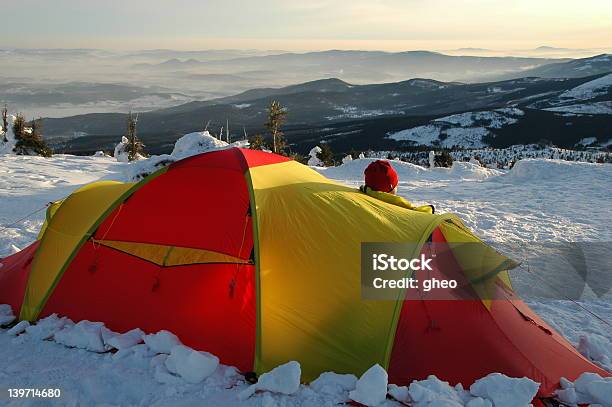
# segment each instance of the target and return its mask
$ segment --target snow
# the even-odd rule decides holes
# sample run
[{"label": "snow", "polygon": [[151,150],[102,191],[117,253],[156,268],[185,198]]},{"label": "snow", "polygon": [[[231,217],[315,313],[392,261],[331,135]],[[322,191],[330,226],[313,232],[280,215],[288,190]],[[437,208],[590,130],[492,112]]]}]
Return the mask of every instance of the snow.
[{"label": "snow", "polygon": [[24,332],[30,325],[29,321],[20,321],[7,331],[7,335],[12,336],[16,336]]},{"label": "snow", "polygon": [[260,376],[258,382],[252,385],[243,391],[238,396],[240,400],[245,400],[252,396],[257,391],[264,391],[289,395],[296,393],[300,388],[301,367],[297,361],[291,361],[282,365],[278,366],[270,371],[265,373]]},{"label": "snow", "polygon": [[179,160],[205,152],[235,147],[245,147],[245,141],[238,141],[230,144],[214,137],[207,131],[197,132],[189,133],[176,140],[173,150],[171,154],[156,155],[132,163],[125,168],[125,172],[127,180],[135,182],[141,180],[159,169]]},{"label": "snow", "polygon": [[10,306],[6,304],[0,304],[0,326],[2,325],[6,325],[14,321],[16,317],[13,314],[12,310]]},{"label": "snow", "polygon": [[[7,154],[14,154],[13,150],[15,146],[16,142],[15,137],[13,131],[13,127],[15,116],[13,115],[8,115],[7,118],[8,125],[6,131],[0,130],[0,155]],[[6,141],[4,140],[6,137]]]},{"label": "snow", "polygon": [[475,124],[483,127],[492,128],[500,128],[506,125],[516,123],[517,119],[514,116],[523,116],[524,112],[521,110],[516,108],[504,108],[493,111],[482,111],[461,113],[440,118],[434,120],[434,122],[441,122],[460,126],[461,127],[469,127]]},{"label": "snow", "polygon": [[558,98],[562,99],[589,100],[601,95],[607,94],[610,87],[612,87],[612,73],[582,84],[576,87],[562,93]]},{"label": "snow", "polygon": [[360,109],[356,106],[344,105],[342,106],[333,106],[333,109],[342,112],[341,114],[330,116],[326,116],[326,120],[351,119],[373,117],[384,115],[403,115],[406,113],[402,110],[380,109]]},{"label": "snow", "polygon": [[199,383],[212,374],[217,368],[219,364],[219,359],[215,356],[207,352],[197,351],[183,345],[175,345],[172,349],[169,355],[165,361],[165,366],[171,373],[175,373],[181,377],[186,381],[190,383]]},{"label": "snow", "polygon": [[144,337],[144,341],[153,352],[157,353],[161,353],[170,354],[173,348],[178,345],[181,345],[179,338],[171,332],[166,330],[162,330],[154,334],[147,335]]},{"label": "snow", "polygon": [[485,377],[478,380],[470,386],[470,393],[475,396],[478,396],[491,401],[495,407],[528,407],[539,388],[539,384],[528,378],[511,378],[499,373],[492,373]]},{"label": "snow", "polygon": [[606,407],[612,407],[612,377],[605,378],[593,373],[584,373],[573,383],[563,378],[561,381],[561,389],[556,391],[556,395],[559,400],[569,405],[574,406],[578,404],[590,404],[594,407],[596,403]]},{"label": "snow", "polygon": [[409,141],[413,141],[419,144],[426,145],[431,145],[439,139],[441,127],[434,125],[424,125],[396,132],[389,134],[389,138],[398,141],[408,140]]},{"label": "snow", "polygon": [[593,144],[597,143],[597,138],[595,137],[585,137],[587,138],[583,138],[576,143],[576,145],[588,146]]},{"label": "snow", "polygon": [[387,392],[388,380],[387,373],[380,365],[376,364],[368,369],[358,380],[356,384],[355,390],[350,391],[349,396],[350,399],[366,406],[377,406],[385,400]]},{"label": "snow", "polygon": [[458,128],[450,128],[444,131],[444,133],[447,137],[439,144],[443,147],[451,148],[454,146],[461,146],[465,148],[480,148],[488,145],[483,141],[483,137],[492,136],[492,134],[487,128],[481,127],[476,127]]},{"label": "snow", "polygon": [[612,363],[610,359],[612,355],[612,341],[601,335],[593,333],[589,335],[580,335],[577,350],[583,355],[609,371],[612,371]]},{"label": "snow", "polygon": [[120,333],[114,332],[109,329],[105,327],[102,327],[101,332],[102,337],[106,349],[110,349],[113,348],[119,350],[123,350],[131,348],[143,342],[145,334],[141,329],[137,328],[131,330],[122,334]]},{"label": "snow", "polygon": [[184,135],[175,142],[175,145],[171,155],[177,159],[181,159],[204,152],[228,147],[228,143],[210,135],[208,131],[204,131],[202,132],[195,132]]},{"label": "snow", "polygon": [[438,406],[459,407],[463,405],[463,402],[455,388],[451,387],[448,383],[440,380],[435,375],[431,375],[425,380],[412,382],[408,388],[409,399],[405,401],[413,400],[415,407],[430,407]]},{"label": "snow", "polygon": [[60,317],[56,314],[53,314],[45,318],[41,319],[34,325],[28,326],[26,329],[27,334],[33,338],[39,340],[45,340],[53,338],[55,334],[64,328],[69,327],[75,323],[66,317]]},{"label": "snow", "polygon": [[423,145],[427,146],[436,145],[441,147],[450,148],[454,146],[461,146],[465,148],[481,148],[487,145],[483,138],[495,136],[488,129],[498,129],[517,122],[519,117],[524,115],[523,111],[517,108],[502,108],[491,111],[473,111],[441,117],[433,120],[428,124],[387,134],[390,139],[398,141],[410,141],[418,145]]},{"label": "snow", "polygon": [[[118,162],[126,163],[129,162],[129,156],[127,151],[128,145],[128,140],[124,135],[121,140],[115,147],[113,155]],[[134,161],[143,160],[145,157],[140,154],[136,154]]]},{"label": "snow", "polygon": [[322,150],[319,146],[315,146],[309,151],[308,156],[309,156],[308,163],[309,166],[323,166],[323,162],[318,158],[318,154],[322,152]]},{"label": "snow", "polygon": [[[192,384],[165,364],[174,347],[181,343],[169,333],[148,335],[148,341],[141,343],[141,332],[113,333],[100,326],[100,334],[105,349],[119,349],[116,353],[87,351],[97,347],[95,326],[77,328],[69,319],[52,315],[33,325],[21,324],[11,330],[0,330],[0,381],[8,386],[52,386],[63,388],[65,405],[198,405],[255,406],[271,405],[302,406],[333,405],[347,401],[349,392],[355,390],[357,378],[328,372],[309,385],[299,385],[300,377],[295,368],[266,380],[272,382],[291,379],[291,386],[279,386],[294,392],[278,392],[274,387],[248,390],[251,395],[247,400],[239,400],[238,394],[250,388],[232,367],[221,365],[198,384]],[[438,212],[455,212],[482,238],[494,244],[528,245],[532,242],[612,241],[612,232],[608,227],[612,206],[609,195],[612,185],[612,166],[608,165],[546,159],[520,160],[511,171],[500,171],[465,162],[455,162],[452,168],[426,168],[399,161],[391,161],[400,176],[398,193],[416,204],[433,203]],[[13,246],[24,247],[34,240],[44,218],[44,210],[9,227],[14,221],[54,200],[60,199],[83,184],[100,179],[127,180],[126,169],[139,163],[124,164],[107,157],[79,157],[60,155],[48,158],[5,155],[0,158],[0,226],[0,257],[11,253]],[[604,367],[612,351],[612,333],[606,324],[583,311],[582,305],[609,321],[612,317],[612,305],[609,294],[602,298],[577,301],[528,299],[529,306],[561,333],[584,354]],[[426,405],[453,405],[459,400],[470,407],[491,406],[494,395],[480,396],[455,387],[456,396],[446,387],[429,379],[428,384],[420,384],[438,395]],[[353,159],[338,167],[316,169],[327,176],[354,187],[362,184],[364,168],[375,158]],[[591,378],[589,383],[567,384],[565,395],[571,397],[572,388],[577,397],[608,397],[606,379]],[[511,273],[518,292],[534,282],[518,268]],[[398,399],[410,396],[410,385],[399,389],[389,384],[389,394]],[[54,337],[61,331],[59,340],[80,348],[68,348],[57,341]],[[90,338],[96,346],[91,346],[83,338]],[[387,399],[382,405],[398,405]]]},{"label": "snow", "polygon": [[62,344],[68,347],[72,347],[84,349],[94,352],[102,352],[106,351],[102,337],[101,330],[104,324],[100,322],[91,322],[83,319],[74,325],[68,325],[54,334],[54,338],[55,342]]},{"label": "snow", "polygon": [[324,372],[316,379],[310,383],[310,388],[316,392],[322,395],[332,403],[337,404],[343,403],[349,400],[349,392],[356,388],[357,376],[350,374],[340,374],[333,372]]},{"label": "snow", "polygon": [[612,114],[612,101],[603,101],[603,102],[575,104],[545,108],[543,110],[556,112],[560,112],[576,114]]},{"label": "snow", "polygon": [[389,138],[398,141],[411,141],[418,145],[432,146],[434,145],[446,148],[451,148],[454,146],[462,146],[466,148],[481,148],[487,146],[483,141],[483,137],[492,135],[485,127],[452,127],[445,129],[439,125],[430,124],[400,131],[388,135]]}]

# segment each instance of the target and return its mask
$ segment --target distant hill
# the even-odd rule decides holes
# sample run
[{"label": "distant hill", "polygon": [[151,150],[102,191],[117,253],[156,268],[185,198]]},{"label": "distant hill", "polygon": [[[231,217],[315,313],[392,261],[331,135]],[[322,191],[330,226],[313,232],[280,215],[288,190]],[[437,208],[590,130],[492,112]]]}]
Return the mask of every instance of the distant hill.
[{"label": "distant hill", "polygon": [[239,57],[220,60],[198,61],[192,58],[185,60],[174,58],[158,64],[144,63],[135,64],[134,68],[160,72],[181,70],[182,71],[191,71],[199,67],[207,70],[235,72],[237,67],[249,67],[250,70],[269,71],[277,72],[279,76],[292,75],[296,77],[337,77],[358,82],[378,82],[409,77],[425,77],[448,81],[475,81],[484,75],[505,74],[555,62],[568,61],[564,59],[517,57],[498,57],[456,56],[427,51],[386,52],[380,51],[352,51],[331,50],[317,52],[295,53]]},{"label": "distant hill", "polygon": [[[233,138],[242,138],[245,131],[250,134],[264,131],[263,124],[266,119],[266,109],[272,99],[278,100],[289,112],[285,129],[292,147],[301,152],[325,138],[336,148],[385,148],[420,143],[389,139],[388,134],[414,127],[431,125],[434,120],[465,112],[488,112],[509,107],[521,109],[524,114],[497,126],[498,114],[485,113],[493,118],[491,122],[462,125],[445,124],[438,133],[432,133],[439,139],[451,135],[461,142],[465,134],[471,132],[469,138],[491,145],[546,139],[563,146],[569,146],[588,136],[603,138],[611,136],[612,95],[608,83],[612,75],[596,75],[582,78],[550,79],[533,77],[486,83],[467,84],[419,79],[384,84],[354,85],[332,78],[279,88],[254,89],[234,96],[201,102],[195,102],[139,114],[138,130],[151,152],[166,152],[179,135],[204,128],[207,122],[210,130],[218,131],[228,119]],[[45,134],[63,151],[87,151],[98,148],[110,148],[125,131],[125,115],[109,113],[82,115],[44,121]],[[469,117],[480,118],[480,113]],[[74,139],[75,134],[85,136]]]},{"label": "distant hill", "polygon": [[506,76],[509,78],[529,76],[533,76],[547,78],[575,78],[612,72],[612,54],[602,54],[593,57],[576,59],[564,62],[548,64],[523,71],[519,73],[514,73]]}]

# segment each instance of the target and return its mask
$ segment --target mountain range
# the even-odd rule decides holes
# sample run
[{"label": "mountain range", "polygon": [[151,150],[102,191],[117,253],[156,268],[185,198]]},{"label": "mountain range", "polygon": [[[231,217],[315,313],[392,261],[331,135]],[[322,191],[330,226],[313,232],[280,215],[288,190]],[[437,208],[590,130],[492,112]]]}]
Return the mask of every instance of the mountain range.
[{"label": "mountain range", "polygon": [[[446,82],[420,78],[397,82],[361,85],[351,84],[337,78],[323,79],[280,88],[262,88],[249,90],[235,95],[206,101],[196,101],[139,114],[138,130],[151,152],[164,152],[182,134],[206,127],[218,132],[228,121],[233,138],[263,131],[267,107],[272,99],[278,100],[288,111],[286,133],[295,150],[302,151],[326,138],[333,147],[343,150],[350,148],[388,148],[406,144],[406,140],[394,140],[389,134],[414,127],[425,125],[435,120],[459,113],[489,111],[511,107],[523,111],[521,118],[499,128],[489,127],[486,132],[479,130],[489,145],[501,146],[545,139],[561,146],[571,146],[583,137],[592,136],[603,139],[612,136],[609,75],[612,70],[612,55],[599,56],[553,64],[525,71],[528,75],[539,69],[539,75],[501,81],[477,83]],[[100,113],[45,120],[45,134],[54,141],[58,148],[68,151],[87,151],[97,148],[109,148],[125,130],[125,114]],[[589,86],[598,88],[591,94],[579,90]],[[522,123],[530,123],[532,129],[521,129]],[[445,127],[440,134],[444,137],[448,132]],[[581,71],[585,76],[575,77]]]}]

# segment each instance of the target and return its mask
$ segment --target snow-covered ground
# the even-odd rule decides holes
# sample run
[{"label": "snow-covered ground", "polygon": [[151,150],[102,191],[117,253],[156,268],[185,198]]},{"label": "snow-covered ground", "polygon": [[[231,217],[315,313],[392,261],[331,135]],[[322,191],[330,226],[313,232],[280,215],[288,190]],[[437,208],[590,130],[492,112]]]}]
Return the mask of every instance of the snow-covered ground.
[{"label": "snow-covered ground", "polygon": [[[354,399],[364,400],[377,395],[385,375],[374,367],[367,377],[359,382],[354,376],[327,375],[309,386],[295,387],[296,365],[286,366],[262,382],[261,386],[271,386],[276,392],[261,392],[249,397],[248,386],[233,369],[221,366],[202,382],[194,384],[192,365],[207,370],[215,359],[180,348],[170,348],[163,339],[160,346],[169,348],[159,356],[149,350],[154,346],[142,345],[112,354],[69,348],[60,343],[89,347],[94,345],[82,337],[102,329],[97,325],[82,324],[52,341],[42,341],[30,333],[15,337],[0,329],[0,386],[62,388],[62,405],[249,406],[310,406],[335,405],[346,400],[350,391]],[[396,161],[392,163],[400,175],[399,194],[418,204],[433,203],[438,211],[456,213],[480,236],[494,244],[527,245],[532,242],[612,241],[609,219],[612,208],[612,165],[537,159],[519,161],[510,172],[484,168],[470,163],[456,162],[453,168],[427,168]],[[12,156],[0,156],[0,257],[24,247],[35,238],[44,218],[44,209],[23,221],[13,224],[18,219],[66,195],[79,186],[98,179],[125,180],[133,176],[132,164],[120,163],[110,157],[81,157],[56,155],[51,158]],[[575,344],[581,341],[582,350],[609,367],[612,355],[612,330],[603,322],[584,311],[583,306],[608,321],[612,321],[612,300],[608,297],[580,302],[530,299],[529,303],[539,314]],[[431,378],[407,388],[392,388],[392,394],[402,401],[409,395],[416,406],[460,406],[471,402],[470,406],[486,406],[512,388],[520,394],[529,394],[533,389],[529,382],[507,382],[494,375],[466,392],[459,391]],[[356,159],[334,168],[316,168],[327,176],[355,186],[361,183],[363,170],[372,159]],[[513,276],[520,285],[528,277],[518,269]],[[0,405],[24,405],[23,401],[12,402],[0,395]],[[171,374],[182,359],[183,371]],[[517,406],[500,400],[494,406]],[[298,390],[290,395],[282,395],[287,389]],[[386,405],[399,405],[387,399]],[[125,343],[130,337],[113,342]]]}]

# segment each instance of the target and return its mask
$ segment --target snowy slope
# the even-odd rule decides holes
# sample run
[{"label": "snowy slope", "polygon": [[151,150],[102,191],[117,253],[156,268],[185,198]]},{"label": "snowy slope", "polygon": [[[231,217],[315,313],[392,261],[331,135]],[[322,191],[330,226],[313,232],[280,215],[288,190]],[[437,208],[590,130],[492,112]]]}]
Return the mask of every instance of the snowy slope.
[{"label": "snowy slope", "polygon": [[[612,166],[539,159],[519,161],[511,172],[488,169],[469,163],[457,163],[451,168],[428,169],[408,163],[392,162],[400,176],[399,194],[416,203],[433,203],[440,212],[455,212],[479,235],[495,244],[527,244],[532,241],[546,242],[565,241],[612,241],[612,233],[608,226],[612,205],[609,194],[612,189]],[[155,357],[142,346],[138,350],[101,354],[81,349],[70,349],[54,341],[38,341],[30,334],[13,337],[0,330],[0,383],[11,386],[60,387],[65,394],[61,405],[244,406],[311,406],[332,405],[345,400],[351,389],[358,398],[375,391],[368,386],[380,379],[378,373],[372,373],[373,379],[354,391],[356,378],[327,376],[316,385],[302,386],[293,395],[281,395],[264,392],[242,401],[238,395],[248,387],[232,369],[222,367],[200,384],[193,384],[167,372],[166,356]],[[7,227],[13,221],[69,193],[80,185],[99,179],[125,180],[130,172],[127,165],[104,157],[80,157],[56,155],[52,158],[0,156],[0,256],[11,253],[13,245],[22,248],[35,238],[44,216],[42,211],[23,222]],[[585,312],[575,302],[533,299],[528,302],[544,318],[573,342],[577,344],[582,334],[594,344],[589,349],[598,349],[605,355],[612,355],[612,331],[603,323]],[[436,397],[445,399],[437,405],[460,406],[467,402],[465,394],[432,379],[414,386],[413,398],[429,389]],[[318,170],[327,176],[355,186],[361,183],[363,170],[372,159],[351,160],[339,167]],[[605,318],[612,321],[612,301],[607,298],[579,303]],[[488,394],[497,378],[487,379],[473,394]],[[518,269],[513,277],[519,286],[528,282]],[[77,338],[64,335],[64,343],[79,343]],[[398,397],[407,394],[408,389],[394,389]],[[502,386],[496,390],[501,395],[509,389]],[[389,400],[382,405],[399,405]],[[0,406],[7,400],[0,398]]]},{"label": "snowy slope", "polygon": [[607,94],[609,88],[612,87],[612,73],[607,75],[585,83],[562,93],[559,97],[563,99],[586,100],[595,98],[595,97]]},{"label": "snowy slope", "polygon": [[456,146],[461,146],[465,148],[482,148],[487,146],[485,137],[495,137],[488,129],[498,129],[517,122],[524,112],[517,108],[502,108],[491,111],[474,111],[451,115],[435,119],[428,124],[388,134],[388,138],[398,141],[409,141],[416,145],[438,146],[449,148]]}]

